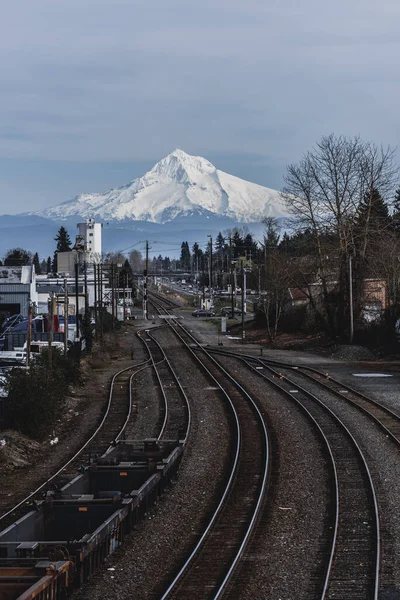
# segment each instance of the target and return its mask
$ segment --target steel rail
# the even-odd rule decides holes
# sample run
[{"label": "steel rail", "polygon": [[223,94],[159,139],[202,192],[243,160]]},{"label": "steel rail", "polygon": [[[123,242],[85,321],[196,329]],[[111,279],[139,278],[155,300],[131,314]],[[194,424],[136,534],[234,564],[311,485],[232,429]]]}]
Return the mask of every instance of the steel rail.
[{"label": "steel rail", "polygon": [[[132,410],[132,385],[134,377],[139,373],[144,370],[149,368],[151,366],[147,365],[142,367],[136,371],[130,376],[129,381],[129,407],[127,416],[125,422],[122,427],[119,433],[115,439],[116,441],[120,440],[131,418]],[[110,446],[106,453],[110,451],[114,446]]]},{"label": "steel rail", "polygon": [[[354,406],[365,414],[374,421],[376,425],[382,429],[397,445],[400,445],[400,416],[388,407],[384,405],[380,402],[367,396],[335,378],[312,367],[301,365],[295,365],[288,363],[273,361],[239,353],[235,353],[218,349],[211,349],[210,353],[236,357],[243,361],[250,360],[262,365],[271,366],[269,365],[277,366],[297,373],[344,401]],[[353,397],[346,396],[339,390],[334,388],[331,383],[335,386],[350,393]],[[371,411],[376,410],[381,415],[378,416]],[[383,421],[386,419],[390,420],[387,426]]]},{"label": "steel rail", "polygon": [[[376,539],[376,552],[374,582],[374,600],[378,599],[379,583],[380,555],[380,525],[378,503],[371,473],[364,455],[359,445],[347,427],[335,413],[321,400],[294,382],[286,377],[286,382],[290,383],[303,392],[308,397],[315,402],[330,414],[333,418],[346,433],[360,457],[368,479],[374,507]],[[340,512],[340,506],[338,503],[338,515],[335,521],[335,533],[327,569],[321,600],[325,600],[331,581],[332,568],[337,548],[337,542]],[[282,391],[299,405],[304,407],[299,399],[292,394],[278,383],[272,380],[258,370],[249,362],[245,360],[246,364],[257,374]],[[274,370],[271,366],[265,365],[270,372],[279,377],[279,372]],[[339,502],[339,491],[337,488],[336,493],[337,502]],[[333,456],[331,449],[329,453]],[[337,469],[335,465],[336,473]]]},{"label": "steel rail", "polygon": [[165,432],[169,417],[169,405],[168,398],[162,383],[158,367],[158,364],[165,363],[172,374],[173,378],[177,385],[181,394],[184,398],[187,414],[187,422],[184,440],[185,445],[191,429],[191,410],[189,400],[181,384],[179,379],[166,355],[164,350],[159,342],[151,334],[149,330],[144,330],[146,334],[156,345],[160,351],[163,357],[161,361],[155,361],[146,339],[138,333],[138,336],[145,345],[153,364],[155,372],[164,401],[165,408],[165,412],[162,426],[156,440],[161,440]]},{"label": "steel rail", "polygon": [[[303,367],[294,370],[303,377],[344,401],[356,407],[371,418],[384,432],[388,436],[398,445],[400,445],[400,417],[393,411],[379,402],[369,398],[363,394],[358,392],[346,385],[331,377],[327,378],[323,381],[308,373],[303,371]],[[349,392],[354,397],[346,396],[327,382],[327,379],[338,387]],[[381,417],[379,417],[370,410],[377,410]],[[318,371],[313,370],[314,375],[322,375]],[[386,426],[382,419],[389,420]]]},{"label": "steel rail", "polygon": [[77,459],[82,452],[90,443],[102,429],[108,416],[112,402],[113,389],[116,378],[121,374],[129,370],[141,367],[147,363],[149,359],[145,360],[147,361],[130,366],[115,373],[111,381],[107,407],[101,422],[95,431],[80,449],[61,467],[50,477],[16,505],[0,516],[0,521],[1,521],[13,513],[30,500],[40,491],[44,488],[67,468],[73,461]]},{"label": "steel rail", "polygon": [[[374,507],[376,539],[376,549],[375,570],[374,579],[375,583],[374,588],[374,600],[378,598],[379,580],[380,552],[380,528],[378,504],[375,490],[372,479],[372,476],[363,453],[352,434],[340,419],[336,416],[334,412],[321,401],[317,398],[302,388],[297,384],[293,384],[305,393],[331,414],[331,415],[340,425],[346,432],[353,444],[360,457],[368,479]],[[323,593],[321,600],[325,599],[329,587],[329,583],[334,557],[334,547],[333,545],[327,568],[327,573],[324,586]],[[176,325],[185,331],[188,336],[204,351],[202,347],[198,342],[195,337],[188,332],[179,322],[175,321]],[[254,369],[256,373],[273,383],[265,375]],[[334,542],[336,547],[338,529],[335,530]],[[298,404],[299,400],[286,391]],[[273,368],[266,364],[266,361],[262,361],[272,372]],[[337,488],[336,493],[337,501],[339,497]],[[253,360],[255,357],[248,357]],[[335,522],[339,523],[339,521],[335,519]],[[275,375],[279,375],[276,371]],[[281,386],[276,386],[282,389]]]},{"label": "steel rail", "polygon": [[[187,442],[189,435],[191,427],[191,409],[189,400],[187,395],[176,373],[166,355],[164,350],[156,339],[149,333],[150,338],[158,345],[164,356],[165,362],[170,370],[174,378],[185,401],[186,408],[187,412],[187,423],[185,436],[184,441],[184,445]],[[167,419],[165,421],[165,425],[159,435],[157,439],[161,439],[164,433],[166,426]]]},{"label": "steel rail", "polygon": [[157,439],[159,439],[164,431],[167,423],[168,409],[168,403],[158,371],[156,365],[166,360],[165,354],[160,348],[163,358],[156,363],[154,358],[148,345],[147,340],[140,334],[143,331],[148,335],[148,330],[143,330],[139,330],[137,334],[139,338],[145,346],[150,358],[152,362],[152,366],[156,375],[162,395],[164,402],[164,415],[163,422],[161,427],[161,431]]},{"label": "steel rail", "polygon": [[[238,416],[230,397],[216,379],[209,373],[209,377],[214,381],[226,398],[231,407],[234,417],[236,429],[236,444],[235,453],[230,475],[224,491],[218,505],[200,539],[172,582],[162,596],[160,600],[165,600],[169,595],[187,570],[192,561],[199,551],[216,520],[221,510],[230,491],[233,480],[236,473],[238,463],[240,454],[241,436],[240,426]],[[207,370],[203,364],[202,366],[203,369]],[[202,364],[200,360],[196,357],[197,360]]]},{"label": "steel rail", "polygon": [[[259,424],[262,428],[264,444],[264,464],[262,480],[253,513],[240,545],[225,575],[214,596],[214,600],[221,598],[227,584],[235,570],[252,533],[257,519],[260,513],[262,503],[265,497],[270,462],[269,451],[269,438],[265,423],[260,411],[255,402],[242,386],[215,360],[181,324],[174,320],[180,328],[204,353],[212,363],[249,401],[256,415]],[[161,598],[163,600],[167,598],[187,571],[193,560],[200,552],[230,493],[233,481],[238,469],[241,447],[241,434],[238,414],[229,395],[221,384],[172,325],[168,323],[169,327],[182,341],[201,367],[216,384],[228,401],[235,418],[237,441],[234,461],[227,484],[217,507],[200,539],[180,570]]]}]

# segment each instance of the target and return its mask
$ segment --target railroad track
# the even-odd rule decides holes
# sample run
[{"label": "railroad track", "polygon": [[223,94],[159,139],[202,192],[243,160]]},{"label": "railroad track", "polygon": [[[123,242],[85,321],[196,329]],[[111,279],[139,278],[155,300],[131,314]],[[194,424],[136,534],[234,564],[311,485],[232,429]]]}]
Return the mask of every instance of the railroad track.
[{"label": "railroad track", "polygon": [[76,471],[85,453],[89,456],[99,455],[105,452],[115,440],[120,439],[131,415],[132,402],[131,389],[132,378],[143,369],[151,367],[150,359],[116,372],[111,381],[107,406],[101,422],[96,430],[77,452],[52,475],[44,480],[37,488],[0,516],[0,522],[4,522],[9,518],[14,518],[17,511],[35,498],[39,493],[44,491],[50,484],[54,485],[59,477],[63,477]]},{"label": "railroad track", "polygon": [[[339,598],[343,599],[370,598],[375,600],[378,596],[380,561],[380,525],[377,499],[370,470],[360,447],[345,425],[326,404],[283,373],[265,362],[258,359],[236,355],[235,358],[240,358],[259,376],[283,392],[305,411],[317,426],[323,438],[330,457],[332,472],[334,510],[331,515],[331,529],[332,533],[328,562],[321,586],[321,599]],[[232,353],[215,350],[217,354],[232,356]]]},{"label": "railroad track", "polygon": [[264,420],[256,404],[250,396],[197,342],[185,329],[172,327],[173,331],[200,364],[219,391],[221,395],[231,408],[234,427],[234,448],[227,482],[218,505],[195,547],[179,571],[162,596],[162,600],[176,598],[192,598],[212,599],[221,598],[229,582],[232,586],[232,579],[259,517],[265,500],[269,467],[269,441]]},{"label": "railroad track", "polygon": [[294,370],[300,375],[308,380],[317,384],[322,388],[352,404],[360,409],[375,421],[385,432],[400,445],[400,416],[390,409],[379,402],[355,390],[351,387],[337,380],[331,376],[312,368],[299,366]]},{"label": "railroad track", "polygon": [[188,398],[175,372],[162,347],[148,329],[137,333],[141,340],[145,345],[151,359],[153,367],[161,395],[161,416],[159,430],[157,437],[158,440],[165,439],[176,439],[181,438],[186,440],[189,434],[191,421],[191,412]]},{"label": "railroad track", "polygon": [[[368,598],[374,599],[378,598],[381,542],[378,504],[371,472],[361,449],[348,429],[329,407],[315,396],[263,361],[248,356],[247,364],[260,376],[264,378],[287,395],[303,409],[316,425],[324,441],[331,466],[331,479],[334,483],[332,490],[331,532],[321,584],[321,600],[326,600],[339,597],[343,599]],[[197,341],[176,321],[175,325],[179,332],[198,348]],[[321,374],[313,373],[315,382],[321,381]],[[344,387],[331,381],[330,386],[336,385],[344,391]],[[268,369],[270,373],[269,378],[264,372]],[[336,390],[336,393],[343,395],[343,391]],[[258,363],[258,370],[254,362]]]},{"label": "railroad track", "polygon": [[222,350],[218,348],[209,351],[213,354],[228,356],[233,356],[250,364],[260,367],[268,367],[279,368],[279,376],[302,377],[308,381],[316,384],[321,388],[330,393],[356,407],[366,414],[398,445],[400,445],[400,416],[383,404],[374,399],[369,397],[346,384],[336,379],[327,373],[322,372],[314,368],[301,365],[292,365],[287,363],[276,361],[272,361],[257,357]]}]

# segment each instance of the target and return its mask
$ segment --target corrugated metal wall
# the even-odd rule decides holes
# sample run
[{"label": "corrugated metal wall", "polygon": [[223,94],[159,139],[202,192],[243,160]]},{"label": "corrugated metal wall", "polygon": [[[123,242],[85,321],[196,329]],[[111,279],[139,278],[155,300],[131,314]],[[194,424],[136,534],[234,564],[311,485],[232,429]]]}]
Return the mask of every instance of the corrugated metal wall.
[{"label": "corrugated metal wall", "polygon": [[26,284],[10,283],[0,283],[0,311],[3,304],[20,304],[20,311],[23,316],[28,316],[29,303],[30,297],[30,285]]}]

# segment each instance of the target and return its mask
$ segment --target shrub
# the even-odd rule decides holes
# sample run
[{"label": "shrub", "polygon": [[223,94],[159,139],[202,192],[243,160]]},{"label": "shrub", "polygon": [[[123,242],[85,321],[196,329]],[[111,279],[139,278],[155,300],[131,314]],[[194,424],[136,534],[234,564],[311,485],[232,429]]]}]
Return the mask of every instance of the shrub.
[{"label": "shrub", "polygon": [[56,417],[62,409],[71,384],[82,385],[82,378],[79,364],[66,357],[57,350],[53,348],[52,357],[52,364],[49,365],[47,352],[43,352],[31,365],[29,370],[19,369],[14,369],[9,373],[7,385],[8,391],[8,397],[5,408],[5,418],[8,427],[13,428],[24,434],[36,439],[43,439],[54,427]]}]

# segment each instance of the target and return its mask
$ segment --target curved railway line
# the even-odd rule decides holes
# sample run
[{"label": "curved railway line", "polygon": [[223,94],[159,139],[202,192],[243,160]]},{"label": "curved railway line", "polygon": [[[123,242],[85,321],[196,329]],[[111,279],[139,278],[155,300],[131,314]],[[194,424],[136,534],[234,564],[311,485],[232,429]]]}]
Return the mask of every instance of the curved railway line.
[{"label": "curved railway line", "polygon": [[122,436],[131,415],[132,404],[131,383],[134,376],[142,370],[151,366],[149,363],[150,359],[137,363],[115,373],[111,381],[107,405],[102,419],[96,430],[85,442],[74,455],[55,472],[24,498],[0,516],[0,523],[16,514],[19,509],[34,499],[40,492],[44,492],[51,484],[55,484],[58,477],[76,472],[79,465],[82,461],[83,454],[87,453],[89,457],[105,453],[111,444]]},{"label": "curved railway line", "polygon": [[350,386],[336,379],[330,375],[314,368],[302,365],[294,365],[282,362],[269,360],[241,353],[236,353],[229,351],[214,348],[210,351],[214,354],[219,354],[223,356],[233,356],[247,363],[248,366],[255,365],[259,367],[274,368],[279,368],[279,377],[288,377],[284,373],[289,373],[293,377],[298,375],[310,382],[316,384],[322,389],[336,396],[358,408],[370,417],[389,436],[398,444],[400,444],[400,416],[388,407],[374,399],[356,390]]},{"label": "curved railway line", "polygon": [[[256,403],[237,381],[211,357],[183,327],[178,331],[172,326],[176,334],[217,388],[232,410],[234,429],[234,447],[228,480],[219,503],[192,552],[162,596],[162,600],[177,598],[221,598],[234,573],[259,517],[266,496],[269,467],[269,440],[264,420]],[[193,344],[200,352],[193,350]],[[156,308],[163,309],[156,304]]]},{"label": "curved railway line", "polygon": [[335,509],[332,513],[332,537],[330,555],[323,587],[322,599],[335,598],[349,599],[360,598],[377,598],[379,587],[380,555],[380,525],[378,505],[372,476],[361,448],[346,426],[324,402],[289,378],[283,376],[282,372],[264,364],[263,368],[269,370],[269,376],[252,366],[250,362],[245,361],[252,370],[270,384],[278,388],[309,414],[322,433],[332,461],[334,487],[333,489]]},{"label": "curved railway line", "polygon": [[[145,327],[136,333],[148,355],[147,359],[116,372],[111,381],[107,405],[100,425],[74,456],[24,499],[0,516],[4,524],[41,493],[75,473],[83,457],[88,457],[87,473],[72,480],[65,487],[72,490],[79,486],[79,477],[92,477],[91,473],[114,472],[126,477],[139,468],[147,479],[142,491],[120,496],[132,512],[125,525],[129,531],[134,521],[157,497],[177,468],[183,448],[187,445],[192,424],[192,413],[187,390],[180,377],[180,368],[168,352],[169,333],[162,344],[157,337],[163,332],[173,331],[178,346],[203,373],[229,414],[230,448],[216,498],[211,498],[206,521],[190,543],[188,555],[180,558],[164,580],[160,600],[199,598],[207,600],[239,598],[246,585],[242,558],[258,552],[255,529],[275,508],[268,500],[268,486],[271,475],[271,450],[279,451],[266,426],[265,405],[255,386],[256,396],[249,393],[246,383],[245,369],[268,391],[272,389],[284,396],[306,417],[317,440],[326,474],[325,517],[318,543],[320,562],[315,568],[310,586],[314,600],[378,600],[379,592],[395,583],[385,571],[384,561],[389,561],[390,535],[381,525],[378,487],[379,475],[348,423],[329,402],[329,394],[360,411],[371,420],[397,452],[400,442],[400,417],[394,411],[325,373],[311,367],[269,360],[239,351],[203,346],[182,323],[176,310],[179,306],[176,301],[151,292],[147,301],[163,319],[158,327]],[[144,447],[128,467],[127,457],[131,451],[138,452],[138,440],[125,440],[127,428],[135,422],[133,379],[146,369],[152,370],[150,380],[156,389],[151,394],[155,437],[144,441]],[[115,541],[123,538],[123,531],[110,533],[104,554],[96,555],[96,561],[80,565],[80,584],[113,551]],[[102,498],[94,496],[88,501],[98,506],[109,503],[110,490],[124,488],[108,486]],[[240,360],[243,365],[240,379],[235,375],[231,360]],[[162,458],[161,448],[168,448],[175,442],[177,446],[169,457]],[[146,499],[144,495],[151,481],[163,477]],[[56,491],[53,502],[77,502],[76,498],[60,499]]]},{"label": "curved railway line", "polygon": [[[351,402],[369,415],[397,441],[399,426],[397,415],[382,405],[314,369],[301,367],[279,363],[274,365],[253,356],[239,356],[257,375],[262,377],[288,396],[307,413],[319,430],[325,442],[331,461],[333,488],[332,487],[334,509],[331,514],[332,532],[326,566],[321,586],[321,599],[336,598],[368,598],[377,599],[380,584],[381,552],[380,522],[377,498],[372,475],[360,446],[346,426],[325,403],[300,385],[274,368],[284,366],[295,374],[304,373],[308,380]],[[175,321],[175,329],[179,329],[179,334],[188,337],[198,350],[197,342],[185,329],[182,325]],[[212,348],[211,353],[239,357],[235,353]],[[269,370],[270,377],[260,370]]]},{"label": "curved railway line", "polygon": [[149,330],[145,330],[137,333],[143,343],[144,343],[149,354],[163,400],[161,411],[162,416],[160,428],[157,438],[159,440],[164,438],[168,439],[187,438],[190,432],[191,416],[190,405],[186,394],[181,384],[179,379],[166,356],[164,351],[159,343],[151,334]]},{"label": "curved railway line", "polygon": [[[120,370],[112,377],[106,410],[97,429],[75,454],[60,468],[27,497],[1,516],[2,521],[12,517],[24,505],[25,510],[18,522],[12,523],[0,533],[0,598],[5,592],[7,599],[20,597],[18,590],[26,590],[27,597],[43,600],[48,598],[63,599],[73,587],[82,585],[85,581],[119,545],[124,536],[145,513],[163,491],[178,467],[190,426],[190,409],[185,393],[172,369],[168,366],[168,383],[160,366],[167,363],[165,355],[159,361],[154,355],[154,350],[163,351],[156,341],[150,349],[147,339],[148,359]],[[173,378],[179,393],[179,411],[168,393],[161,395],[163,420],[156,440],[125,440],[125,431],[133,416],[132,379],[148,367],[155,370],[161,391],[170,385]],[[78,460],[82,461],[83,452],[88,453],[88,463],[81,469],[81,475],[77,475]],[[46,491],[45,499],[36,501],[37,495]],[[33,510],[29,510],[29,502],[34,499]],[[56,569],[51,566],[54,560],[58,560]],[[181,437],[178,441],[178,430]]]}]

